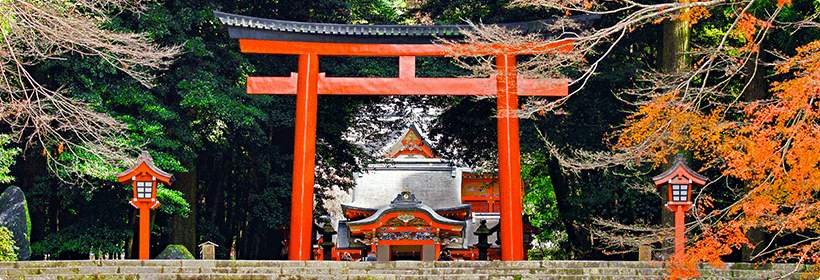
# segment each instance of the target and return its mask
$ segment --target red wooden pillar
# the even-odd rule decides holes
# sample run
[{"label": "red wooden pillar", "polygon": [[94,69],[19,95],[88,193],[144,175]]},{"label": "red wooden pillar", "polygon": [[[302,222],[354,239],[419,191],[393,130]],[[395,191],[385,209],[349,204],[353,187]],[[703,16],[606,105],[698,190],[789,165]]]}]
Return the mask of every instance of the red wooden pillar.
[{"label": "red wooden pillar", "polygon": [[310,260],[311,254],[311,241],[314,179],[315,159],[315,137],[317,112],[318,62],[318,54],[300,54],[299,59],[297,85],[294,163],[292,198],[289,260]]},{"label": "red wooden pillar", "polygon": [[685,238],[685,211],[690,207],[678,206],[674,206],[675,230],[675,249],[674,254],[676,259],[682,260],[685,252],[684,248]]},{"label": "red wooden pillar", "polygon": [[499,186],[501,205],[500,217],[502,261],[515,261],[524,260],[522,226],[522,201],[520,171],[520,159],[517,86],[516,59],[514,55],[497,55],[496,59],[497,71],[497,112],[499,159]]},{"label": "red wooden pillar", "polygon": [[139,209],[139,260],[148,260],[150,257],[150,212],[151,208],[143,203]]}]

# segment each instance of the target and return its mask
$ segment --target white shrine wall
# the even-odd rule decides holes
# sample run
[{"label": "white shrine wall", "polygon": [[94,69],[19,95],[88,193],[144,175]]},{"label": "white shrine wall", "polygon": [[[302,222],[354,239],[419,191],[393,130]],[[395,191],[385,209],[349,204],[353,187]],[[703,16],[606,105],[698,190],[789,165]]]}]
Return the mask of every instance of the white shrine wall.
[{"label": "white shrine wall", "polygon": [[409,161],[405,159],[386,164],[370,164],[366,172],[359,174],[353,194],[352,202],[346,204],[351,206],[377,209],[389,205],[405,188],[424,204],[434,209],[453,207],[461,205],[461,169],[451,165],[439,159],[417,159]]}]

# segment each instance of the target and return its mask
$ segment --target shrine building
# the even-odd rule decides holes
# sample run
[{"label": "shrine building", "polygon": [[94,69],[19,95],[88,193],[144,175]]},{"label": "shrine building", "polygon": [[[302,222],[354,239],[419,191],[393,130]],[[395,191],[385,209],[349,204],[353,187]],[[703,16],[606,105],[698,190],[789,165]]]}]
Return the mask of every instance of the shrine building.
[{"label": "shrine building", "polygon": [[[381,151],[381,160],[364,166],[365,171],[355,175],[355,185],[352,191],[352,201],[340,203],[345,217],[333,223],[337,235],[334,239],[335,247],[331,256],[338,261],[346,252],[356,259],[376,250],[379,261],[396,260],[436,260],[444,249],[456,259],[475,260],[478,256],[476,231],[481,221],[486,221],[486,225],[494,231],[498,230],[500,207],[499,184],[495,175],[475,174],[470,168],[457,165],[436,155],[434,148],[416,124],[411,124],[395,139]],[[500,260],[500,247],[494,242],[498,239],[496,234],[489,236],[489,260]],[[534,228],[525,221],[524,240],[529,241]],[[318,260],[322,257],[321,246],[315,246],[313,258]],[[530,248],[529,244],[521,243],[524,251]]]}]

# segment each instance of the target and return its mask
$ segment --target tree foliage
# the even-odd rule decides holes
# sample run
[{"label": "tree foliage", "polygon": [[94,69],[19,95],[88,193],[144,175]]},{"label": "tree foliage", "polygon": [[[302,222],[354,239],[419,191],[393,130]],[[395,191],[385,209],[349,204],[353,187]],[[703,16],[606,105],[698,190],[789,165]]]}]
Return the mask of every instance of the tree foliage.
[{"label": "tree foliage", "polygon": [[12,233],[8,228],[0,226],[0,261],[17,261],[17,255],[15,252],[17,248],[15,245]]},{"label": "tree foliage", "polygon": [[9,167],[14,164],[14,157],[19,153],[20,149],[15,147],[6,147],[7,144],[9,144],[10,140],[8,135],[0,134],[0,183],[9,183],[15,179],[9,175],[10,170]]},{"label": "tree foliage", "polygon": [[[3,93],[0,103],[0,119],[5,125],[4,132],[10,134],[15,141],[26,147],[35,147],[42,150],[53,173],[59,168],[72,174],[102,175],[81,167],[88,161],[106,165],[117,166],[128,160],[125,152],[131,147],[124,140],[124,124],[96,110],[92,105],[65,95],[60,86],[48,87],[35,66],[52,59],[60,59],[62,55],[72,53],[86,57],[96,57],[102,63],[133,78],[145,86],[151,86],[152,74],[149,70],[158,68],[169,63],[178,50],[176,46],[160,47],[154,45],[146,34],[124,32],[104,27],[110,23],[110,14],[119,11],[138,11],[141,5],[136,1],[105,0],[57,1],[14,1],[0,3],[0,27],[2,33],[0,89]],[[65,161],[58,161],[57,157],[66,152],[73,155]],[[56,148],[56,153],[50,152],[48,148]]]}]

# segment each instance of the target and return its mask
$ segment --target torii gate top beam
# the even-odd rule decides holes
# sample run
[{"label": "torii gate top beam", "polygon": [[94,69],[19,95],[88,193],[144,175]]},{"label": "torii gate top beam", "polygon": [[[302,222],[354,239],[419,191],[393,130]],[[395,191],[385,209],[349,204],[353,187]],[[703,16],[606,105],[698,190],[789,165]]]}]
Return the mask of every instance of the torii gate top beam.
[{"label": "torii gate top beam", "polygon": [[[227,27],[231,38],[239,39],[242,52],[249,53],[284,54],[309,54],[340,56],[442,56],[447,55],[446,50],[435,43],[440,39],[458,40],[463,38],[462,30],[469,30],[474,28],[468,25],[436,25],[422,26],[400,25],[359,25],[307,23],[257,18],[214,11],[215,16]],[[556,40],[538,44],[503,46],[504,45],[484,46],[455,45],[451,47],[472,49],[473,54],[493,55],[501,53],[521,55],[545,52],[564,52],[572,49],[571,42],[575,34],[572,28],[566,28],[560,33],[553,30],[550,25],[556,22],[556,19],[515,23],[496,24],[500,27],[517,30],[526,33],[534,33],[560,38]],[[599,15],[572,16],[567,19],[580,26],[587,26],[600,17]]]},{"label": "torii gate top beam", "polygon": [[[332,24],[298,22],[251,17],[214,11],[214,15],[229,29],[230,37],[234,39],[243,39],[277,41],[353,44],[368,44],[399,45],[408,44],[427,45],[435,43],[439,38],[450,39],[460,39],[464,37],[461,30],[469,30],[474,28],[468,25],[366,25]],[[555,37],[564,38],[574,37],[573,28],[568,27],[561,32],[557,32],[551,27],[558,19],[496,24],[495,25],[503,28],[517,30],[523,33],[535,33],[547,35],[561,35]],[[582,15],[569,17],[567,19],[582,27],[591,25],[592,22],[600,18],[600,15]],[[414,55],[412,54],[396,54],[400,55]]]}]

